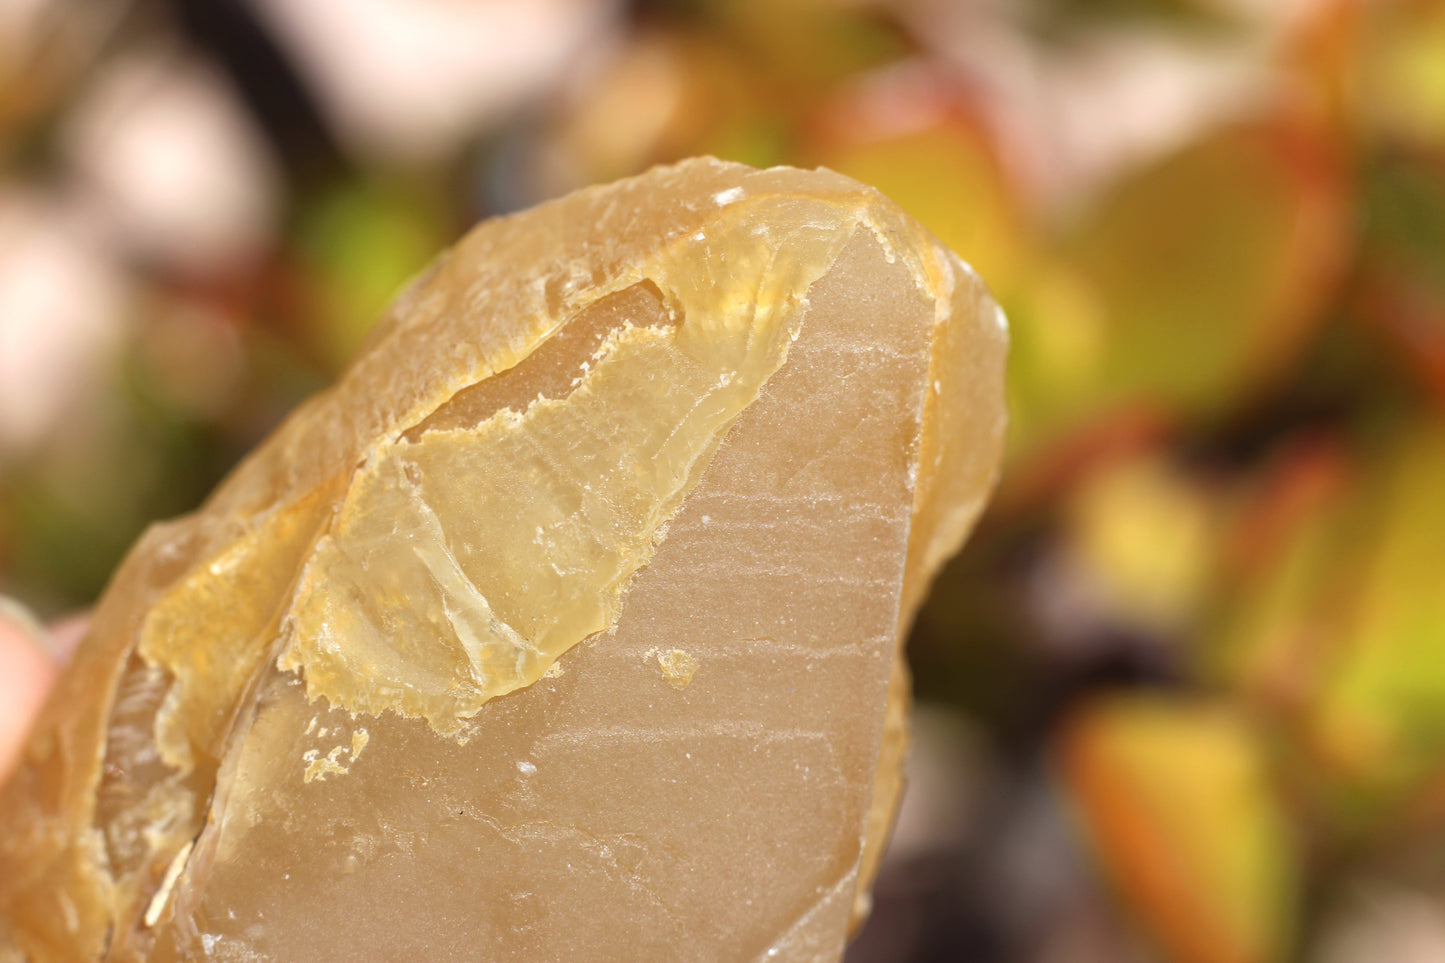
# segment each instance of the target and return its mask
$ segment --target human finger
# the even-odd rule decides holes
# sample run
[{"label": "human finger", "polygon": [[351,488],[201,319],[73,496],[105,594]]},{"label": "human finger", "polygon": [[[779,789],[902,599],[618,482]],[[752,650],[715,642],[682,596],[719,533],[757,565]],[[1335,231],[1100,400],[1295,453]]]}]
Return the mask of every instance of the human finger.
[{"label": "human finger", "polygon": [[0,596],[0,781],[7,777],[16,761],[33,719],[40,709],[58,673],[58,664],[49,649],[50,644],[46,633],[27,611],[9,599]]}]

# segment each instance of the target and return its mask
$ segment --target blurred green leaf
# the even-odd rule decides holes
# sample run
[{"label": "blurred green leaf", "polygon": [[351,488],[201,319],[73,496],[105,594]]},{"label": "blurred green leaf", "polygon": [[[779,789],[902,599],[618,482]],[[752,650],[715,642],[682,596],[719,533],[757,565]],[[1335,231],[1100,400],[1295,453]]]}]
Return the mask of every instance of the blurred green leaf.
[{"label": "blurred green leaf", "polygon": [[418,186],[357,182],[339,184],[319,195],[301,212],[297,234],[299,250],[305,261],[310,335],[321,358],[334,370],[339,370],[354,354],[381,313],[406,281],[420,271],[450,239],[446,235],[450,222],[434,199]]}]

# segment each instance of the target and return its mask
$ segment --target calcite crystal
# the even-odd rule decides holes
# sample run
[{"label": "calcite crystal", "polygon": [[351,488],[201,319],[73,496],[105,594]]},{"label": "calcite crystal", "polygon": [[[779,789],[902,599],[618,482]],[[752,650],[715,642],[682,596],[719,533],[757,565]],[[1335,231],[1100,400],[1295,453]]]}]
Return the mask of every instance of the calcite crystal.
[{"label": "calcite crystal", "polygon": [[1002,445],[1004,322],[979,280],[950,252],[875,191],[829,171],[767,170],[698,159],[481,224],[406,290],[338,384],[302,407],[191,516],[150,529],[120,569],[0,801],[0,961],[835,960],[865,898],[899,790],[907,685],[898,642],[934,571],[959,544],[985,501]]}]

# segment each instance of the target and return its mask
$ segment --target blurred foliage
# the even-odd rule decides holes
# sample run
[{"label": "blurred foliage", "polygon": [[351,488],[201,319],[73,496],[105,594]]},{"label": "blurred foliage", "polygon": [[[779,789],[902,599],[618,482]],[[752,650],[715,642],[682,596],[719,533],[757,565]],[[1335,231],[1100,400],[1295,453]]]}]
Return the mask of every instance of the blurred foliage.
[{"label": "blurred foliage", "polygon": [[[300,399],[337,373],[395,290],[475,219],[691,154],[831,167],[879,187],[957,250],[988,280],[1013,322],[1011,450],[996,502],[923,611],[910,648],[919,695],[973,720],[986,739],[999,801],[963,861],[981,878],[926,925],[957,928],[983,910],[1013,822],[1040,790],[1067,813],[1066,848],[1084,863],[1090,899],[1124,922],[1084,931],[1021,895],[980,923],[967,959],[1043,960],[1055,933],[1074,959],[1247,963],[1445,958],[1445,918],[1445,142],[1445,4],[1415,0],[1144,0],[950,4],[941,0],[657,0],[614,9],[606,0],[570,2],[612,12],[614,28],[517,97],[505,117],[454,132],[451,152],[414,161],[382,160],[353,144],[308,79],[318,75],[264,0],[215,4],[44,0],[32,16],[0,21],[0,197],[43,189],[122,284],[108,304],[119,341],[76,334],[63,350],[97,356],[43,428],[0,428],[0,585],[54,613],[86,604],[147,521],[188,509]],[[138,201],[97,193],[76,170],[74,120],[116,59],[155,49],[188,51],[224,78],[235,120],[211,156],[194,145],[195,118],[177,117],[169,163],[219,166],[254,134],[258,160],[235,177],[275,170],[263,243],[199,268],[133,247],[108,213],[120,204],[131,224],[171,171],[132,170]],[[1378,894],[1408,894],[1440,917],[1435,928],[1372,937]],[[0,320],[0,352],[41,344],[44,319]],[[0,217],[0,300],[6,295],[5,259],[31,236]],[[0,371],[48,385],[51,348]],[[363,51],[338,51],[382,86],[397,82]]]},{"label": "blurred foliage", "polygon": [[1081,708],[1062,735],[1064,767],[1074,792],[1091,815],[1097,840],[1119,885],[1132,892],[1176,958],[1187,963],[1230,963],[1286,958],[1291,951],[1292,927],[1299,892],[1292,826],[1271,792],[1263,741],[1234,707],[1189,699],[1138,695],[1112,698]]}]

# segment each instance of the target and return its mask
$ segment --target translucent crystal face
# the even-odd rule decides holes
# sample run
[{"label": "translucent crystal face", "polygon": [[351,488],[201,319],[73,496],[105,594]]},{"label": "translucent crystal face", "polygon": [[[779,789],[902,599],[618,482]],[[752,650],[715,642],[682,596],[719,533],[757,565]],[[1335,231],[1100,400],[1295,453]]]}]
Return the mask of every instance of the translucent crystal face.
[{"label": "translucent crystal face", "polygon": [[93,634],[49,710],[20,773],[0,798],[0,819],[25,831],[0,838],[0,959],[175,959],[677,959],[821,959],[838,953],[895,802],[905,678],[897,666],[899,636],[935,567],[956,547],[986,498],[1001,444],[1003,330],[982,286],[962,264],[875,192],[837,175],[693,161],[480,226],[407,291],[339,384],[304,407],[193,516],[152,530],[132,554],[101,605]]},{"label": "translucent crystal face", "polygon": [[286,625],[282,666],[303,673],[311,693],[350,710],[374,713],[389,709],[426,718],[438,731],[454,732],[489,699],[531,684],[573,645],[613,625],[624,593],[729,429],[780,366],[797,334],[807,291],[836,256],[846,234],[818,235],[830,205],[740,192],[729,222],[674,239],[618,277],[589,290],[586,306],[567,316],[515,367],[477,389],[505,380],[531,396],[504,400],[498,391],[464,390],[359,471],[334,523],[308,563]]}]

